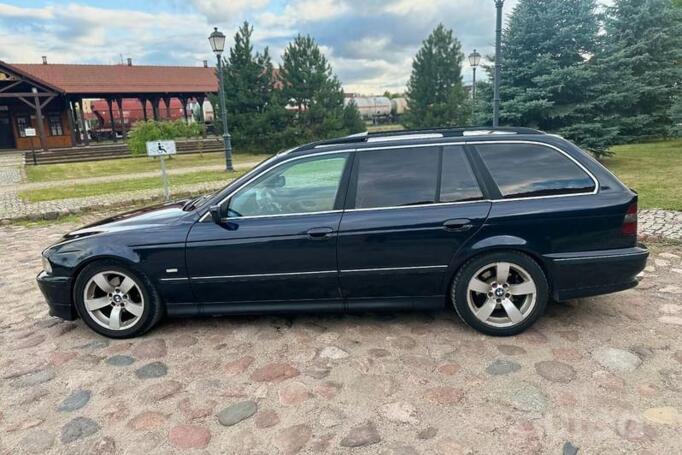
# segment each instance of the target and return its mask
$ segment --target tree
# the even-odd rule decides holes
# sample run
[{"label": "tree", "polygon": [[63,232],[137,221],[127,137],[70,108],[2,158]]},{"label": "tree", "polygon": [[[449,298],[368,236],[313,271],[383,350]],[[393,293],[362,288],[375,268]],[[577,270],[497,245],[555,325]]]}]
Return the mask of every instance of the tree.
[{"label": "tree", "polygon": [[470,119],[471,108],[468,95],[463,87],[461,69],[464,56],[459,40],[453,36],[453,31],[439,24],[422,44],[412,63],[412,72],[407,89],[408,112],[403,116],[403,122],[407,127],[414,128],[467,125]]},{"label": "tree", "polygon": [[640,139],[658,138],[669,134],[673,123],[674,103],[682,94],[682,9],[673,7],[671,0],[617,0],[613,6],[606,9],[604,24],[605,33],[602,45],[594,60],[593,73],[599,84],[590,108],[594,111],[595,122],[617,132],[617,142],[629,142]]},{"label": "tree", "polygon": [[501,95],[502,99],[501,122],[518,126],[531,126],[546,130],[558,130],[573,123],[580,114],[576,109],[586,96],[586,74],[583,70],[587,57],[595,52],[598,29],[598,22],[595,12],[596,0],[520,0],[512,12],[503,36],[502,50],[504,60],[501,81]]},{"label": "tree", "polygon": [[290,123],[291,127],[296,129],[301,139],[314,140],[364,131],[364,123],[361,123],[357,109],[344,108],[344,94],[339,81],[315,40],[309,36],[298,35],[286,48],[283,55],[279,75],[282,86],[281,95],[288,103],[296,108],[296,114]]},{"label": "tree", "polygon": [[[273,97],[274,83],[273,67],[267,46],[262,52],[254,52],[251,39],[254,28],[244,21],[234,36],[234,45],[230,48],[228,57],[223,60],[223,69],[229,129],[235,146],[242,148],[254,148],[274,150],[279,144],[277,129],[284,119],[273,118],[275,115],[286,117],[286,110],[271,105],[277,98]],[[222,134],[222,113],[216,97],[212,97],[213,106],[216,106],[214,126],[218,133]],[[269,122],[262,121],[267,117]]]}]

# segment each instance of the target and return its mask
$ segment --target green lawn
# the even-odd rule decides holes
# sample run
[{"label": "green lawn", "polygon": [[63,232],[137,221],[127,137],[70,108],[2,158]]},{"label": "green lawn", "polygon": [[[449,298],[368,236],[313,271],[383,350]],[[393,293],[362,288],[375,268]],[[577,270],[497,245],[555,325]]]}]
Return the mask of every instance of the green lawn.
[{"label": "green lawn", "polygon": [[[74,163],[51,164],[25,167],[27,177],[29,182],[57,181],[101,176],[118,175],[122,177],[128,174],[151,171],[158,171],[160,167],[158,160],[145,157],[136,158],[120,159]],[[208,153],[203,155],[197,154],[190,154],[178,155],[166,161],[168,169],[190,168],[192,167],[224,164],[224,153]],[[234,164],[248,162],[259,162],[265,159],[270,155],[242,153],[234,155]]]},{"label": "green lawn", "polygon": [[[111,194],[129,191],[155,189],[162,190],[161,176],[128,180],[118,180],[105,183],[74,185],[69,185],[53,188],[30,190],[20,192],[19,197],[28,202],[35,202]],[[220,181],[226,183],[242,175],[247,171],[239,171],[228,173],[221,171],[201,171],[173,176],[169,176],[169,184],[178,185]]]},{"label": "green lawn", "polygon": [[617,146],[612,149],[614,156],[604,159],[603,163],[626,184],[639,193],[639,208],[657,208],[682,211],[682,140],[670,140],[658,142]]}]

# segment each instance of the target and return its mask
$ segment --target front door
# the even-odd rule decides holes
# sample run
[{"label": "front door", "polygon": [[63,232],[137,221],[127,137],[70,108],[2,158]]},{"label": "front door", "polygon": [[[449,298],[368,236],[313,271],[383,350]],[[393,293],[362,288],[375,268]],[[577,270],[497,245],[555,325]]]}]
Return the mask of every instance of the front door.
[{"label": "front door", "polygon": [[8,112],[0,110],[0,148],[15,148],[14,138],[12,133],[12,129]]},{"label": "front door", "polygon": [[284,303],[305,305],[314,302],[327,302],[336,309],[342,308],[339,286],[336,254],[337,236],[346,184],[349,176],[349,153],[325,153],[316,156],[296,158],[282,162],[249,182],[227,200],[222,208],[225,217],[221,226],[209,219],[195,224],[189,235],[187,243],[187,263],[193,291],[198,301],[210,305],[223,304],[228,312],[231,308],[258,309],[268,304],[271,310]]},{"label": "front door", "polygon": [[339,231],[339,262],[341,286],[349,307],[369,305],[371,301],[383,298],[433,298],[443,295],[443,279],[449,264],[459,247],[481,227],[490,210],[491,203],[485,199],[462,146],[383,149],[357,151],[347,203]]}]

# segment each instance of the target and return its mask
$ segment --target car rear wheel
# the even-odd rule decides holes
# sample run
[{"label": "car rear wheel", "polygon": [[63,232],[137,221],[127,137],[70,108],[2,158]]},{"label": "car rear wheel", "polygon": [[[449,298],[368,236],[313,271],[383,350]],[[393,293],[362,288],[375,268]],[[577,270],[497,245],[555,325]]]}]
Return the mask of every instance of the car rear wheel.
[{"label": "car rear wheel", "polygon": [[95,331],[105,336],[113,338],[126,338],[141,335],[153,327],[162,316],[162,306],[155,290],[144,276],[114,261],[101,261],[86,266],[77,277],[74,289],[74,299],[78,313],[87,325]]},{"label": "car rear wheel", "polygon": [[477,257],[465,263],[454,279],[451,291],[451,296],[455,309],[462,320],[472,327],[488,335],[501,336],[508,336],[520,333],[533,324],[546,309],[548,298],[548,284],[543,271],[533,259],[523,253],[513,252],[497,252]]}]

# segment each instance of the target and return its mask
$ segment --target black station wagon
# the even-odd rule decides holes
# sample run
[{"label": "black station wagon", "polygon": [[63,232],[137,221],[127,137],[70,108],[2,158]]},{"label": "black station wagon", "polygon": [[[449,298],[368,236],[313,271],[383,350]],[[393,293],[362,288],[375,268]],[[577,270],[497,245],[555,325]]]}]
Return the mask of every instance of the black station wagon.
[{"label": "black station wagon", "polygon": [[79,317],[98,334],[119,338],[141,335],[166,316],[224,315],[284,312],[415,310],[452,307],[469,326],[489,335],[514,335],[533,325],[551,300],[559,301],[614,292],[637,286],[637,274],[644,268],[648,251],[637,243],[637,195],[589,155],[562,138],[526,128],[445,129],[357,135],[305,145],[274,156],[215,194],[119,215],[76,231],[43,252],[44,269],[37,278],[52,315],[71,320]]}]

